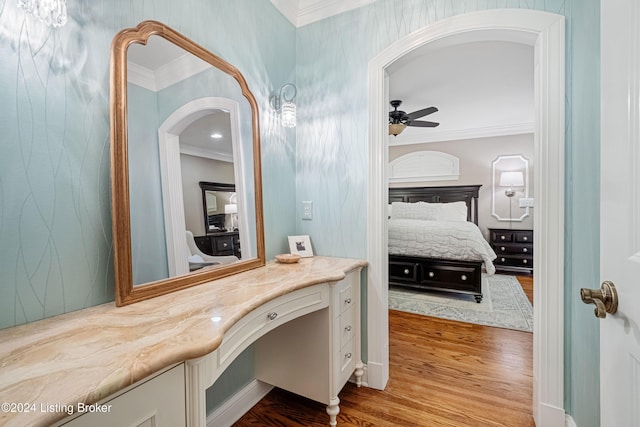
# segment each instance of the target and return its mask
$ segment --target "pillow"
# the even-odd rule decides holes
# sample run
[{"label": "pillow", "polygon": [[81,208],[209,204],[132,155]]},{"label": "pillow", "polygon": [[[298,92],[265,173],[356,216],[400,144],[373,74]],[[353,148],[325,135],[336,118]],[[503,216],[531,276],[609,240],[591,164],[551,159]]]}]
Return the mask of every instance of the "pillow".
[{"label": "pillow", "polygon": [[465,202],[461,201],[459,202],[443,203],[441,208],[440,213],[437,219],[443,221],[467,221],[467,206]]},{"label": "pillow", "polygon": [[442,208],[441,204],[437,203],[415,202],[417,203],[392,202],[391,218],[396,219],[406,219],[429,220],[438,220]]}]

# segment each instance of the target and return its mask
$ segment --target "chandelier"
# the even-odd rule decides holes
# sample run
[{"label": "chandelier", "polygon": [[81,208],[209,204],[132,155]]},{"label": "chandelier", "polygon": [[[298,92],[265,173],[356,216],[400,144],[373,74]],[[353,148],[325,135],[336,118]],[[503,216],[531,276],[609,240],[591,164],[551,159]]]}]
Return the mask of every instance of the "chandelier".
[{"label": "chandelier", "polygon": [[66,23],[67,19],[66,0],[17,0],[18,6],[24,9],[27,13],[31,14],[45,22],[48,26],[58,27],[62,26]]}]

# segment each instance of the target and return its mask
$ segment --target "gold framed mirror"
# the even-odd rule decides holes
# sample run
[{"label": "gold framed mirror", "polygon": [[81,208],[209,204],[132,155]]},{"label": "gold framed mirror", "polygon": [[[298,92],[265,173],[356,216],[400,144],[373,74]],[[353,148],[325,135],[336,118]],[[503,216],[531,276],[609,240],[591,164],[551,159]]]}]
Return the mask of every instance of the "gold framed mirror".
[{"label": "gold framed mirror", "polygon": [[[110,84],[112,219],[116,296],[116,305],[122,306],[189,287],[265,265],[258,104],[238,69],[171,28],[157,21],[144,21],[135,28],[124,29],[114,37],[111,48],[111,80]],[[202,171],[228,170],[223,181],[217,176],[195,176],[191,180],[227,182],[237,188],[233,205],[236,222],[228,234],[243,248],[232,256],[217,256],[202,253],[192,244],[194,234],[202,233],[189,224],[189,211],[197,211],[200,223],[203,209],[200,202],[190,203],[188,193],[202,190],[195,184],[189,186],[180,169],[184,159],[202,151],[201,147],[193,151],[190,126],[197,127],[201,123],[215,123],[218,116],[223,116],[228,128],[230,147],[225,155],[222,149],[213,149],[211,141],[200,140],[208,152],[200,162],[209,161]],[[190,164],[183,170],[199,170]],[[219,138],[217,130],[210,138]]]}]

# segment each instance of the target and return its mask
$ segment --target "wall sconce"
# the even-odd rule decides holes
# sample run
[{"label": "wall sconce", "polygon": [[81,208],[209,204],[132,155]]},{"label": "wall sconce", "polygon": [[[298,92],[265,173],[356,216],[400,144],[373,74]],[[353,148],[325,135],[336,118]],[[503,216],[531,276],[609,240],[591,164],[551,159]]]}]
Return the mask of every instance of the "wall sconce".
[{"label": "wall sconce", "polygon": [[[278,95],[271,96],[270,101],[270,106],[276,111],[280,113],[282,124],[285,127],[289,127],[291,128],[296,126],[296,104],[293,102],[297,94],[297,89],[295,85],[290,83],[287,83],[280,88]],[[290,98],[285,97],[285,92],[288,87],[292,88],[293,94]]]},{"label": "wall sconce", "polygon": [[505,191],[505,195],[511,199],[515,194],[515,190],[513,190],[513,187],[523,187],[524,185],[523,173],[520,171],[513,171],[509,172],[502,172],[500,179],[499,185],[503,187],[510,187]]},{"label": "wall sconce", "polygon": [[24,9],[28,13],[36,17],[45,22],[48,26],[59,27],[64,25],[67,20],[66,0],[17,0],[18,6]]}]

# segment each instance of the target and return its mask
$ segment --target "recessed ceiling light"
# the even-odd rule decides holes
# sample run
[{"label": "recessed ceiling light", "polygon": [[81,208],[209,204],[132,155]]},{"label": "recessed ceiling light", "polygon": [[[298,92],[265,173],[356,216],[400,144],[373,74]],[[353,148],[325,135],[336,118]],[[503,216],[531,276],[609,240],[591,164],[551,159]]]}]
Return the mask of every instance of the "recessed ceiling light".
[{"label": "recessed ceiling light", "polygon": [[218,139],[222,138],[222,134],[218,133],[213,133],[209,136],[214,139]]}]

